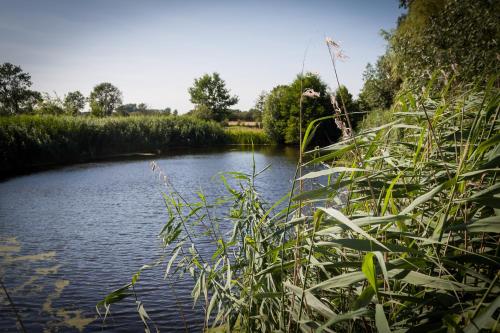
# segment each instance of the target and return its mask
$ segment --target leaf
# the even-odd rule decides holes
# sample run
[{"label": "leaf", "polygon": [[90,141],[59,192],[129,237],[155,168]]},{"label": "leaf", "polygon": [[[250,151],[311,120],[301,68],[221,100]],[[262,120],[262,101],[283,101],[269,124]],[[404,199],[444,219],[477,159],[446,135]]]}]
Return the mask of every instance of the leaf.
[{"label": "leaf", "polygon": [[[384,224],[395,222],[401,222],[407,220],[411,220],[411,217],[407,215],[387,215],[379,217],[370,216],[358,218],[351,221],[360,227],[369,225]],[[342,228],[337,226],[333,227],[327,228],[321,230],[316,233],[318,235],[326,235],[334,233],[338,233],[342,232]]]},{"label": "leaf", "polygon": [[485,232],[500,233],[500,216],[492,216],[478,220],[466,225],[466,229],[471,232]]},{"label": "leaf", "polygon": [[381,252],[377,251],[373,252],[378,261],[382,271],[384,278],[384,279],[388,286],[389,284],[389,277],[388,273],[383,256]]},{"label": "leaf", "polygon": [[344,224],[356,232],[360,234],[366,238],[369,239],[388,251],[390,251],[387,247],[371,236],[355,224],[339,211],[333,208],[323,208],[321,207],[317,209],[320,209],[324,211],[324,212],[332,217],[338,221]]},{"label": "leaf", "polygon": [[308,179],[317,178],[323,176],[332,175],[330,174],[345,172],[368,171],[369,170],[358,168],[338,167],[334,167],[332,168],[327,168],[329,169],[313,172],[311,172],[297,179],[298,180]]},{"label": "leaf", "polygon": [[475,333],[479,332],[483,329],[491,329],[496,322],[496,317],[495,319],[491,318],[500,306],[500,295],[494,301],[490,303],[488,307],[477,317],[471,320],[470,324],[464,329],[464,333]]},{"label": "leaf", "polygon": [[435,195],[439,193],[446,188],[450,186],[451,183],[452,182],[448,181],[446,182],[438,185],[428,192],[418,197],[409,204],[406,208],[402,210],[400,214],[403,215],[409,214],[414,209],[418,206],[432,199]]},{"label": "leaf", "polygon": [[383,305],[381,304],[376,304],[375,313],[375,321],[378,333],[391,333],[391,331],[386,317],[383,309]]},{"label": "leaf", "polygon": [[387,252],[386,248],[388,248],[389,248],[391,252],[407,252],[408,248],[395,244],[388,244],[385,248],[380,246],[369,240],[361,239],[355,239],[350,238],[346,239],[333,239],[329,241],[325,241],[315,242],[314,245],[320,247],[328,247],[349,248],[354,250],[363,251],[380,251]]},{"label": "leaf", "polygon": [[352,311],[339,315],[338,315],[331,319],[326,323],[319,327],[316,331],[316,333],[320,333],[324,330],[328,328],[330,326],[342,321],[355,319],[359,317],[368,313],[368,309],[364,308],[363,308]]},{"label": "leaf", "polygon": [[[305,303],[309,307],[313,309],[328,319],[336,316],[336,313],[334,312],[317,298],[309,291],[305,289],[303,297],[305,298]],[[294,285],[287,281],[284,286],[289,289],[293,292],[300,297],[302,297],[302,289]]]},{"label": "leaf", "polygon": [[182,248],[182,246],[178,246],[178,247],[172,255],[172,256],[169,261],[167,265],[166,271],[165,272],[164,277],[165,279],[168,275],[170,271],[172,265],[179,253]]},{"label": "leaf", "polygon": [[366,279],[366,277],[364,273],[360,271],[345,273],[334,277],[319,283],[313,286],[308,289],[310,291],[318,289],[323,290],[329,289],[346,287]]},{"label": "leaf", "polygon": [[321,121],[334,118],[334,116],[326,116],[314,120],[310,122],[304,134],[302,145],[301,150],[302,148],[302,152],[304,152],[304,150],[310,142],[316,131],[317,127]]},{"label": "leaf", "polygon": [[358,297],[353,304],[351,308],[351,310],[356,310],[360,308],[364,307],[371,303],[371,301],[376,292],[374,290],[369,284],[362,292]]},{"label": "leaf", "polygon": [[468,291],[472,292],[484,290],[484,288],[463,284],[458,282],[424,274],[414,271],[408,271],[400,269],[393,269],[388,273],[391,278],[398,279],[411,284],[428,288],[440,290],[459,291]]},{"label": "leaf", "polygon": [[376,294],[378,294],[378,289],[376,275],[376,269],[373,260],[374,253],[370,252],[365,255],[362,266],[362,271],[366,277],[371,286],[375,291]]}]

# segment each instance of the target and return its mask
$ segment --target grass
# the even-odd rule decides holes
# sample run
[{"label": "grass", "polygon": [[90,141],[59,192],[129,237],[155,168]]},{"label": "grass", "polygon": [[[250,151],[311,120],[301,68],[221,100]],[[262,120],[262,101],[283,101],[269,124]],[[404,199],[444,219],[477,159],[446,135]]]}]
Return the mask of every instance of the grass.
[{"label": "grass", "polygon": [[265,133],[263,129],[245,127],[241,126],[236,126],[230,127],[225,128],[226,135],[228,136],[228,141],[232,143],[243,144],[271,144],[271,141]]},{"label": "grass", "polygon": [[159,116],[141,116],[98,118],[88,117],[24,115],[24,116],[0,117],[0,171],[2,176],[20,173],[39,166],[81,162],[105,158],[110,156],[134,153],[164,153],[173,147],[192,147],[232,144],[269,143],[263,132],[257,132],[252,129],[225,129],[218,124],[189,117]]},{"label": "grass", "polygon": [[[402,93],[391,111],[391,122],[376,127],[366,128],[340,142],[305,153],[302,167],[316,165],[322,168],[296,179],[289,195],[273,206],[262,202],[253,181],[261,172],[255,169],[250,174],[232,173],[221,175],[229,194],[223,201],[209,198],[198,192],[198,202],[187,203],[172,183],[167,183],[165,201],[170,217],[159,235],[171,255],[168,260],[155,263],[163,266],[167,277],[188,273],[194,279],[193,300],[204,303],[207,331],[220,332],[466,332],[495,331],[499,329],[500,287],[499,279],[500,257],[500,188],[497,177],[500,158],[499,90],[492,83],[487,87],[447,87],[438,95]],[[216,249],[210,256],[202,255],[194,238],[193,225],[203,225]],[[133,293],[140,283],[138,272],[129,284],[107,296],[100,304],[108,308],[113,302]],[[317,189],[302,191],[297,184],[304,179],[320,180],[326,180]],[[223,223],[231,223],[232,231],[228,236],[218,228]],[[142,315],[145,326],[151,323]]]}]

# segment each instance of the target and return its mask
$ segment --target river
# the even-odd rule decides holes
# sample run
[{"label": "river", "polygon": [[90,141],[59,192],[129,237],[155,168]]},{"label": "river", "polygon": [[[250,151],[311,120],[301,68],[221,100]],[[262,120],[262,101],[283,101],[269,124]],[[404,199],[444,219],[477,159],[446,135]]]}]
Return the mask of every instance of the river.
[{"label": "river", "polygon": [[[154,261],[162,252],[158,234],[167,218],[162,195],[164,185],[152,171],[148,159],[81,164],[32,174],[9,179],[0,183],[0,276],[25,327],[28,332],[140,332],[144,329],[136,310],[135,299],[129,298],[111,307],[111,315],[105,321],[97,316],[95,306],[107,293],[130,282],[132,275],[143,265]],[[252,167],[252,151],[228,148],[221,150],[201,150],[179,151],[166,156],[155,158],[156,162],[183,195],[191,199],[195,191],[202,189],[208,197],[220,194],[224,191],[223,184],[212,177],[223,171],[250,171]],[[190,280],[182,280],[173,287],[163,280],[163,266],[142,273],[136,292],[160,332],[201,331],[204,316],[200,306],[194,306],[190,295],[192,284]],[[270,201],[276,200],[289,191],[294,172],[296,157],[292,149],[263,147],[254,152],[257,170],[272,164],[257,180],[256,184],[263,197]],[[18,330],[15,313],[4,292],[0,289],[0,332],[14,332]]]}]

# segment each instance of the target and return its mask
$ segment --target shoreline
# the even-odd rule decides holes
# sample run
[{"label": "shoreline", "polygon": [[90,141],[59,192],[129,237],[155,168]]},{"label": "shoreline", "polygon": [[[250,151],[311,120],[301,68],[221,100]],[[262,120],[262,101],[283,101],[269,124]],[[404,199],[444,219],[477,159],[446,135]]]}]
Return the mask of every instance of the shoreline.
[{"label": "shoreline", "polygon": [[[231,144],[211,145],[194,147],[192,146],[176,146],[166,151],[152,152],[135,152],[127,153],[111,154],[75,161],[56,163],[33,164],[31,165],[25,166],[21,169],[15,170],[5,171],[0,174],[0,182],[4,182],[16,177],[23,176],[45,171],[55,170],[71,166],[82,165],[93,163],[111,162],[115,162],[133,160],[142,160],[154,157],[166,157],[168,156],[211,152],[224,151],[230,148],[251,148],[252,144],[244,144],[230,143]],[[252,145],[255,147],[269,147],[286,149],[287,145],[267,144],[254,144]]]}]

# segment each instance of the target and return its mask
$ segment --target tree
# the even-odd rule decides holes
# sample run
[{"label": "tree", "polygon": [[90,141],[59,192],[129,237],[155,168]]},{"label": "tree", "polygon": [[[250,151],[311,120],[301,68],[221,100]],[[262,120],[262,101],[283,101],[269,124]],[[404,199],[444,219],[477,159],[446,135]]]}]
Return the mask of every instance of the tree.
[{"label": "tree", "polygon": [[402,81],[401,77],[394,71],[395,55],[391,45],[392,34],[383,30],[382,29],[381,35],[388,43],[385,54],[379,57],[375,65],[368,64],[363,74],[364,85],[359,95],[359,108],[363,111],[369,111],[375,109],[388,109],[392,104],[397,93],[401,87]]},{"label": "tree", "polygon": [[500,33],[499,19],[500,1],[478,0],[474,1],[452,0],[413,0],[401,2],[408,8],[408,12],[399,21],[399,25],[390,40],[391,48],[395,55],[393,63],[393,71],[405,81],[405,85],[417,90],[426,85],[436,72],[445,74],[438,83],[437,88],[444,83],[446,77],[454,76],[459,82],[472,82],[478,79],[485,81],[498,73],[500,59],[498,55],[498,37]]},{"label": "tree", "polygon": [[348,90],[346,86],[342,85],[335,90],[335,97],[343,111],[344,105],[349,116],[351,123],[354,129],[358,122],[362,120],[363,116],[360,112],[360,110],[358,102],[354,100],[352,94]]},{"label": "tree", "polygon": [[144,113],[148,110],[148,108],[147,104],[143,103],[139,103],[137,106],[137,112]]},{"label": "tree", "polygon": [[[280,143],[295,144],[299,143],[300,134],[299,133],[301,127],[304,133],[306,128],[310,122],[318,118],[333,114],[333,109],[328,92],[328,88],[318,75],[308,73],[303,76],[299,74],[293,82],[289,85],[280,85],[272,89],[265,99],[263,118],[264,129],[274,142]],[[315,143],[327,143],[335,141],[341,135],[331,120],[322,122],[316,131],[315,138]],[[318,94],[317,98],[301,96],[306,89],[311,89]],[[299,124],[300,117],[301,99],[302,101],[302,123]]]},{"label": "tree", "polygon": [[253,120],[258,123],[261,123],[264,110],[265,102],[267,96],[267,92],[263,91],[262,91],[257,98],[253,109],[249,110],[254,112],[253,113]]},{"label": "tree", "polygon": [[238,102],[238,96],[230,96],[230,91],[225,86],[225,81],[221,79],[218,73],[214,72],[212,75],[206,74],[199,78],[194,80],[194,84],[190,89],[189,87],[190,100],[195,106],[195,115],[199,116],[203,114],[203,118],[208,119],[212,119],[219,122],[224,120],[228,116],[230,107]]},{"label": "tree", "polygon": [[89,97],[89,102],[92,114],[98,116],[110,116],[117,107],[121,105],[122,101],[122,94],[119,89],[110,83],[101,83],[95,86]]},{"label": "tree", "polygon": [[60,98],[56,95],[52,97],[47,93],[45,93],[42,99],[38,101],[33,111],[38,114],[53,115],[61,115],[65,113],[65,110],[63,106],[63,103]]},{"label": "tree", "polygon": [[75,92],[70,92],[65,96],[64,101],[64,109],[65,113],[70,115],[77,116],[83,109],[85,105],[85,98],[81,92],[79,91],[73,91]]},{"label": "tree", "polygon": [[35,91],[30,90],[31,84],[31,77],[29,74],[22,71],[21,67],[12,64],[7,62],[0,65],[0,114],[9,115],[32,112],[35,104],[41,100],[41,94]]},{"label": "tree", "polygon": [[176,109],[174,109],[173,114],[173,116],[177,116],[178,114],[178,110]]},{"label": "tree", "polygon": [[119,106],[116,108],[116,112],[120,115],[125,116],[127,116],[134,112],[137,112],[137,104],[133,103],[129,103],[127,104],[123,104]]}]

